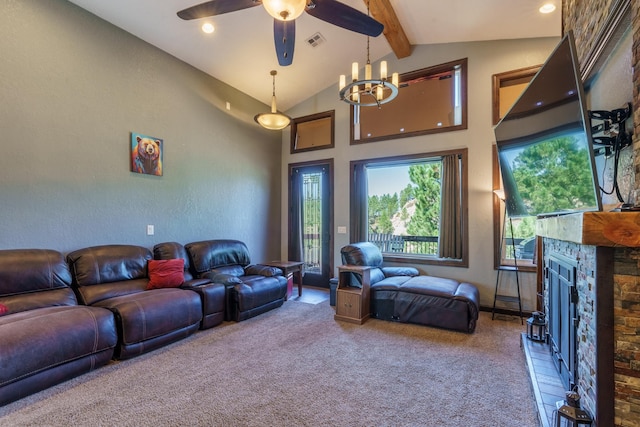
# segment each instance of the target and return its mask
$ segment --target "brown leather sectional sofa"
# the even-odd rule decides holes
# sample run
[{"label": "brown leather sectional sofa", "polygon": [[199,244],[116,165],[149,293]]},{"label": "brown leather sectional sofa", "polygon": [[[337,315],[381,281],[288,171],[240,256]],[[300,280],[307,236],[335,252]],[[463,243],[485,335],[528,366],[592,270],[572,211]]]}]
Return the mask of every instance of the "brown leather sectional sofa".
[{"label": "brown leather sectional sofa", "polygon": [[86,248],[72,252],[66,256],[73,278],[72,284],[81,303],[88,306],[105,308],[114,313],[119,338],[114,357],[118,359],[126,359],[155,349],[188,336],[197,330],[202,319],[201,303],[198,294],[189,290],[174,287],[148,290],[149,277],[147,273],[147,264],[152,258],[151,250],[143,247],[128,245],[106,245]]},{"label": "brown leather sectional sofa", "polygon": [[243,242],[235,240],[210,240],[191,243],[184,245],[190,257],[192,272],[197,278],[206,278],[215,283],[223,283],[226,287],[226,320],[242,321],[283,305],[287,288],[287,280],[280,269],[268,266],[251,264],[249,252],[246,246]]},{"label": "brown leather sectional sofa", "polygon": [[[171,242],[155,245],[154,250],[132,245],[104,245],[75,250],[65,257],[58,251],[42,249],[0,250],[0,406],[16,400],[107,364],[112,359],[126,359],[155,349],[188,336],[199,329],[212,328],[226,319],[240,321],[283,305],[287,282],[280,270],[271,267],[251,265],[246,244],[231,240],[211,240],[187,245],[188,251],[179,243]],[[152,288],[151,263],[161,260],[172,262],[180,260],[180,280],[169,287]]]},{"label": "brown leather sectional sofa", "polygon": [[29,250],[0,250],[0,307],[4,315],[0,315],[0,405],[16,400],[104,365],[113,357],[118,338],[113,314],[105,308],[80,306],[71,287],[72,277],[62,254],[52,250],[33,249]]}]

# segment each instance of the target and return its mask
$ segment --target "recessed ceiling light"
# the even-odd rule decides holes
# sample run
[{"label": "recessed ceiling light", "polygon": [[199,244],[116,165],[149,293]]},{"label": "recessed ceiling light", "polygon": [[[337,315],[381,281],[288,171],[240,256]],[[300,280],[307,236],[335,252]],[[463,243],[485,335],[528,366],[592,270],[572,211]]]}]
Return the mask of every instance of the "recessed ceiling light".
[{"label": "recessed ceiling light", "polygon": [[202,25],[202,31],[208,34],[209,34],[213,33],[215,29],[212,23],[207,22]]},{"label": "recessed ceiling light", "polygon": [[551,12],[555,11],[556,7],[553,3],[547,3],[545,4],[539,8],[539,12],[545,14],[551,13]]}]

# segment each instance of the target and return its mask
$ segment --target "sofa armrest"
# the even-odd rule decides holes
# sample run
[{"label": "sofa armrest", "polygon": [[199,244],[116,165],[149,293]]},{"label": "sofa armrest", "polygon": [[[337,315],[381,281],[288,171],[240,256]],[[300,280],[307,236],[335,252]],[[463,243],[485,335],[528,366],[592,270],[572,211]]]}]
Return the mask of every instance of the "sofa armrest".
[{"label": "sofa armrest", "polygon": [[202,275],[202,277],[207,279],[214,283],[220,283],[226,286],[232,286],[238,284],[243,284],[242,280],[238,277],[232,274],[220,273],[209,272]]},{"label": "sofa armrest", "polygon": [[385,277],[404,276],[418,276],[419,272],[416,268],[412,267],[382,267],[382,271]]},{"label": "sofa armrest", "polygon": [[267,277],[278,276],[284,275],[281,269],[274,267],[258,264],[256,265],[250,265],[245,268],[245,275],[259,275]]},{"label": "sofa armrest", "polygon": [[183,288],[192,288],[202,286],[211,283],[211,280],[208,278],[202,277],[204,278],[200,278],[187,280],[180,286]]}]

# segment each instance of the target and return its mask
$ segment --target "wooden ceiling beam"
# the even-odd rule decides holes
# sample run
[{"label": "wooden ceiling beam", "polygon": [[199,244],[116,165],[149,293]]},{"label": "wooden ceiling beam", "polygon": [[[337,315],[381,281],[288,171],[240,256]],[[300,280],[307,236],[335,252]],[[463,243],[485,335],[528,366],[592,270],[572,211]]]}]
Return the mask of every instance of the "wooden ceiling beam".
[{"label": "wooden ceiling beam", "polygon": [[404,58],[411,55],[412,48],[405,33],[389,0],[364,0],[365,4],[369,3],[369,9],[372,17],[384,25],[384,34],[393,51],[398,59]]}]

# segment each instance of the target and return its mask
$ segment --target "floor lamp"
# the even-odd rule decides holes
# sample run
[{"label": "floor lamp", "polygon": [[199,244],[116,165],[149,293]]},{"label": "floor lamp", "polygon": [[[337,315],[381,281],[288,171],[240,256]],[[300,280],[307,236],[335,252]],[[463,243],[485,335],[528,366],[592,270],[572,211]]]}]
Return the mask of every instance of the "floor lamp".
[{"label": "floor lamp", "polygon": [[[503,219],[502,223],[500,243],[497,248],[498,252],[498,260],[497,273],[492,314],[492,321],[494,317],[496,306],[496,301],[500,300],[506,302],[518,303],[519,313],[522,325],[523,323],[523,319],[521,298],[520,291],[519,275],[517,261],[515,254],[515,240],[514,236],[512,218],[509,216],[509,225],[511,237],[512,247],[514,251],[513,257],[514,265],[502,265],[502,249],[505,242],[505,236],[507,216],[507,210],[505,205],[504,208]],[[517,296],[500,294],[499,289],[500,275],[501,271],[512,271],[515,273],[517,292]],[[494,190],[494,194],[503,202],[505,202],[505,197],[504,190],[500,189]]]}]

